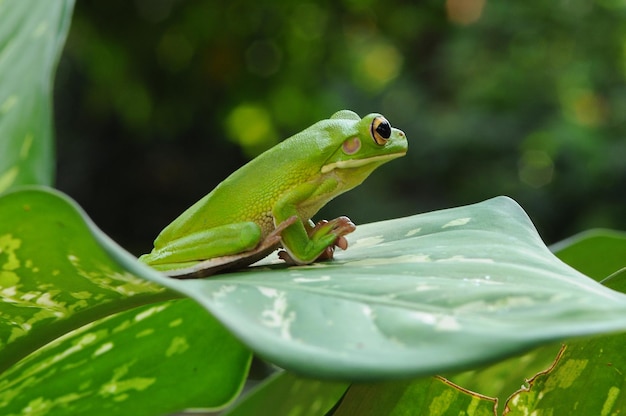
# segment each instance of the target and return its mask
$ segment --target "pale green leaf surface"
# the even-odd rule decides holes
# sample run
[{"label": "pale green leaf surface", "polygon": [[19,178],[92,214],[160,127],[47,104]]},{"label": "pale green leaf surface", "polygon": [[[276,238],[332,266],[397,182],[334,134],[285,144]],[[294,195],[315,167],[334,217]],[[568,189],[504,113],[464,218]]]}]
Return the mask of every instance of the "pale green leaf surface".
[{"label": "pale green leaf surface", "polygon": [[325,415],[337,402],[349,386],[345,383],[315,380],[301,378],[287,372],[280,372],[270,377],[254,388],[229,410],[225,412],[222,416],[249,416],[266,415],[281,416],[285,415],[312,416]]},{"label": "pale green leaf surface", "polygon": [[51,184],[53,179],[54,153],[52,131],[52,81],[55,68],[69,28],[74,0],[41,1],[37,0],[21,0],[19,1],[0,1],[0,193],[15,186],[27,184]]},{"label": "pale green leaf surface", "polygon": [[[518,357],[511,358],[487,367],[449,376],[454,382],[466,388],[489,396],[496,397],[504,404],[507,398],[520,388],[522,382],[533,377],[543,377],[552,366],[563,344],[557,343],[537,348]],[[626,256],[618,254],[624,249],[624,234],[610,230],[590,230],[567,239],[550,247],[556,255],[570,265],[599,279],[626,262]],[[598,350],[599,346],[617,351],[623,350],[624,335],[618,334],[601,337],[600,339],[564,341],[570,350],[565,357],[571,354],[571,348],[589,351],[586,355],[578,354],[578,357],[589,360],[588,367],[593,368],[606,366],[606,359]],[[611,389],[617,387],[613,384],[595,383],[590,387],[583,378],[581,385],[577,382],[573,383],[570,389],[561,391],[551,399],[577,406],[575,398],[592,394],[595,396],[608,397]],[[626,273],[618,272],[603,280],[602,284],[624,293],[626,292]],[[529,397],[516,398],[517,408],[522,413],[526,410],[529,414],[538,409],[528,407],[529,401],[536,401],[543,390],[533,387]],[[560,407],[561,412],[576,413],[572,407],[569,412]],[[547,415],[551,413],[550,407],[543,409]],[[522,390],[518,395],[526,395]],[[522,405],[525,400],[527,405]]]},{"label": "pale green leaf surface", "polygon": [[89,324],[45,346],[0,375],[0,414],[5,416],[27,414],[64,416],[68,415],[157,415],[168,414],[188,408],[217,408],[225,405],[237,395],[245,379],[250,359],[250,352],[199,305],[190,299],[168,301],[140,307]]},{"label": "pale green leaf surface", "polygon": [[[583,232],[549,247],[554,254],[569,265],[599,281],[617,268],[624,268],[605,279],[601,280],[602,284],[614,290],[626,293],[626,257],[626,234],[612,230],[598,229]],[[554,360],[562,344],[557,343],[532,350],[518,357],[514,357],[489,366],[450,376],[447,377],[466,388],[489,396],[498,397],[502,402],[519,388],[521,382],[526,379],[549,367]]]},{"label": "pale green leaf surface", "polygon": [[[625,339],[623,333],[596,338],[569,341],[562,359],[555,361],[562,344],[550,344],[492,365],[447,377],[469,391],[464,392],[452,385],[445,386],[435,379],[352,386],[335,416],[346,414],[475,414],[480,409],[487,414],[493,414],[490,408],[496,404],[492,401],[496,398],[500,404],[500,415],[508,397],[509,415],[546,414],[613,414],[624,408],[623,389],[626,378],[622,377],[626,365],[622,352]],[[555,245],[557,257],[564,253],[563,259],[584,270],[597,265],[599,253],[607,253],[606,260],[611,268],[623,263],[624,257],[617,255],[622,245],[617,233],[607,230],[593,230],[579,235]],[[518,390],[528,379],[533,379],[524,389]],[[434,403],[438,404],[437,409],[430,407]]]},{"label": "pale green leaf surface", "polygon": [[251,348],[265,358],[289,370],[310,376],[346,379],[376,379],[440,373],[495,360],[547,342],[577,336],[626,329],[626,297],[601,285],[558,260],[543,243],[524,211],[511,199],[499,197],[478,204],[361,226],[349,238],[351,247],[344,253],[337,253],[336,261],[303,267],[255,269],[199,280],[178,281],[161,277],[158,281],[199,301]]},{"label": "pale green leaf surface", "polygon": [[[553,366],[533,377],[525,388],[512,395],[507,405],[511,415],[542,414],[590,414],[607,415],[620,414],[626,406],[626,357],[623,352],[626,339],[625,334],[614,334],[604,336],[566,342],[566,349]],[[625,254],[624,250],[626,239],[623,233],[607,230],[593,230],[581,233],[553,246],[555,253],[567,263],[600,279],[620,267],[620,269],[601,282],[607,286],[622,293],[626,292]]]},{"label": "pale green leaf surface", "polygon": [[77,207],[56,192],[34,189],[5,193],[0,198],[0,285],[0,371],[5,369],[41,346],[73,329],[113,313],[137,306],[172,298],[177,296],[162,286],[138,277],[135,273],[124,268],[105,251],[121,250],[91,225]]},{"label": "pale green leaf surface", "polygon": [[[276,266],[257,268],[207,279],[183,281],[168,278],[149,269],[110,242],[87,221],[83,226],[89,228],[102,248],[128,271],[184,293],[200,302],[241,340],[260,355],[292,371],[311,376],[347,379],[376,379],[439,373],[495,360],[550,341],[626,328],[626,298],[577,272],[554,257],[541,241],[522,209],[509,198],[497,198],[478,204],[362,226],[350,238],[351,247],[344,253],[337,253],[337,261],[303,267]],[[65,198],[49,191],[30,190],[18,194],[47,207],[64,206],[76,216],[84,215]],[[14,210],[33,213],[38,204],[10,204]],[[32,256],[19,249],[18,254],[25,268]],[[100,255],[96,255],[87,269],[97,268]],[[63,236],[72,235],[64,227]]]}]

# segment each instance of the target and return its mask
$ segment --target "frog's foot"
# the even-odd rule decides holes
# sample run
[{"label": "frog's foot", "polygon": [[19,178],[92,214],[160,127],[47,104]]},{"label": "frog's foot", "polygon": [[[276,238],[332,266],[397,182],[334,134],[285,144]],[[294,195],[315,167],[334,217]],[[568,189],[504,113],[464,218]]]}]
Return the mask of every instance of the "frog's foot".
[{"label": "frog's foot", "polygon": [[356,227],[348,217],[342,216],[331,221],[325,220],[318,221],[309,234],[311,235],[320,229],[326,227],[330,224],[333,228],[333,233],[338,235],[334,242],[330,245],[317,257],[316,261],[332,260],[334,255],[335,247],[339,247],[340,249],[345,250],[348,248],[348,242],[345,235],[354,231]]},{"label": "frog's foot", "polygon": [[[321,254],[317,257],[315,261],[319,261],[332,260],[334,256],[335,247],[338,247],[345,251],[348,247],[348,241],[344,236],[354,231],[356,228],[355,224],[346,216],[342,216],[332,220],[322,220],[316,223],[314,227],[311,227],[308,231],[309,236],[312,236],[319,232],[323,232],[325,234],[333,234],[337,236],[334,242],[324,249]],[[291,257],[287,251],[282,250],[278,252],[278,256],[287,263],[293,265],[298,263]]]}]

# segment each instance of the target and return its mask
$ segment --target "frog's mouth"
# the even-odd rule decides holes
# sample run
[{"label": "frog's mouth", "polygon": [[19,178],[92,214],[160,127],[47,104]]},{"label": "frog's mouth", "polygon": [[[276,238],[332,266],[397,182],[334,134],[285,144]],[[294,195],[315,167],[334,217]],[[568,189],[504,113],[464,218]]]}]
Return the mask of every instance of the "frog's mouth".
[{"label": "frog's mouth", "polygon": [[343,160],[330,163],[321,167],[321,173],[327,173],[332,171],[336,169],[345,169],[356,168],[375,163],[384,163],[388,161],[396,158],[401,157],[406,155],[406,151],[404,152],[393,153],[375,156],[368,158]]}]

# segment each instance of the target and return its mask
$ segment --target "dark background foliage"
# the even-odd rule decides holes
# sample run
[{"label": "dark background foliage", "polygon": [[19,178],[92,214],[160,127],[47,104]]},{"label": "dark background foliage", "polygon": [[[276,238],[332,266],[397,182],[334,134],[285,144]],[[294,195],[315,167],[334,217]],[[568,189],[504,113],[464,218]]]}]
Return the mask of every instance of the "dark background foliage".
[{"label": "dark background foliage", "polygon": [[58,163],[57,186],[77,199],[102,229],[137,255],[150,249],[152,240],[163,227],[243,163],[280,140],[345,107],[361,113],[380,112],[408,134],[410,154],[379,169],[362,186],[332,201],[319,216],[349,215],[357,224],[476,202],[498,195],[510,195],[526,209],[548,244],[593,226],[626,229],[626,84],[626,5],[616,0],[497,2],[483,0],[409,1],[355,0],[307,2],[234,0],[227,2],[162,0],[108,1],[78,1],[67,44],[58,70],[55,94]]}]

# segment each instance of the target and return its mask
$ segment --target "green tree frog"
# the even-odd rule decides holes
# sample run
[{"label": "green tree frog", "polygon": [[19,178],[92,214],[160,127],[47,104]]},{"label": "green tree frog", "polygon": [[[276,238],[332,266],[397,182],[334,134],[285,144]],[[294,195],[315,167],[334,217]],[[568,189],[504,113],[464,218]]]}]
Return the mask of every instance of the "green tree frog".
[{"label": "green tree frog", "polygon": [[362,118],[352,111],[342,110],[276,145],[234,172],[208,194],[184,212],[159,234],[150,253],[139,257],[141,261],[170,276],[180,278],[205,277],[224,269],[239,268],[253,263],[280,247],[284,250],[279,254],[281,258],[295,264],[308,264],[319,258],[331,258],[335,247],[347,249],[347,241],[344,236],[356,228],[346,216],[313,224],[311,217],[330,200],[362,183],[378,166],[406,154],[408,143],[404,133],[394,127],[380,114],[370,114]]}]

